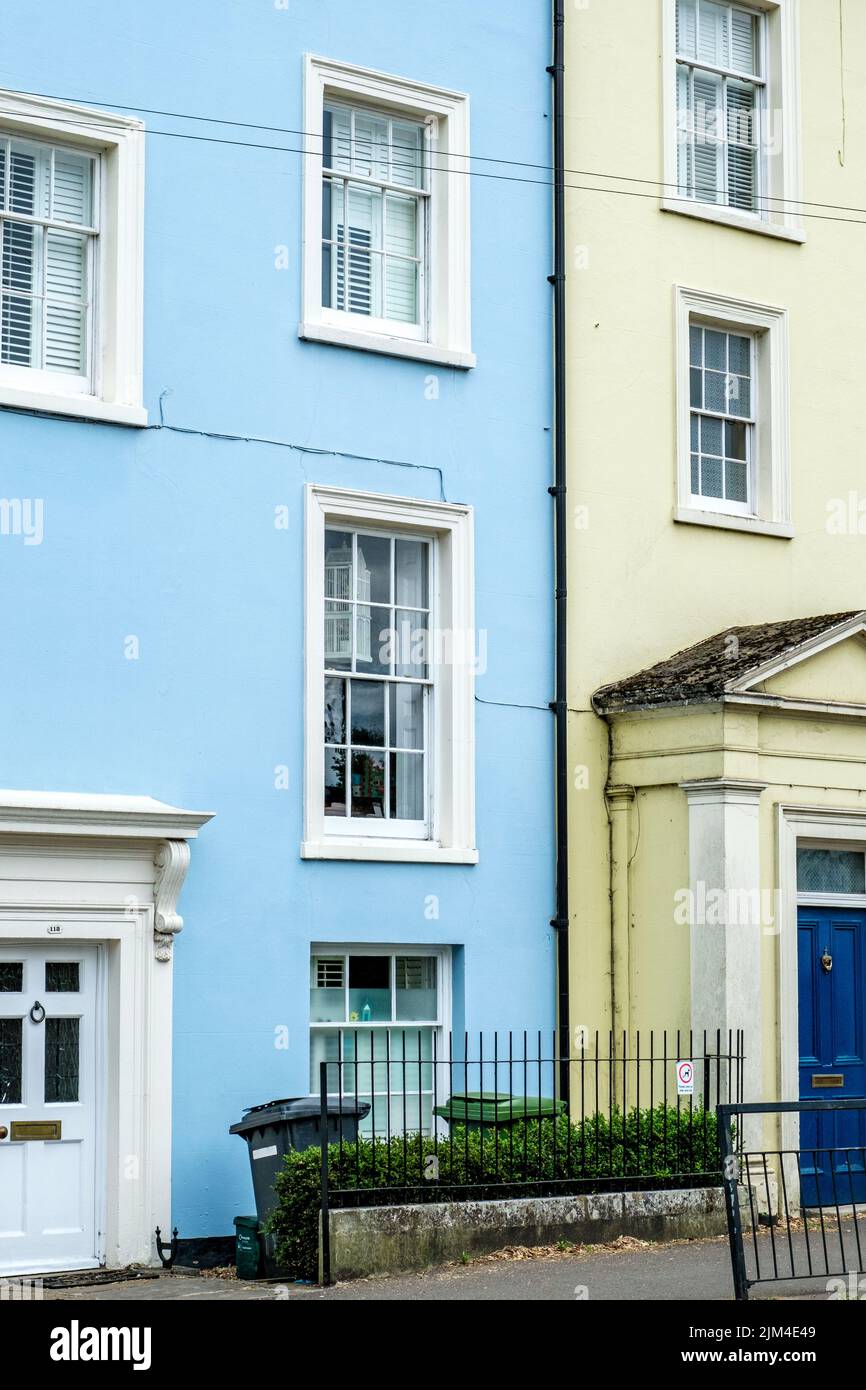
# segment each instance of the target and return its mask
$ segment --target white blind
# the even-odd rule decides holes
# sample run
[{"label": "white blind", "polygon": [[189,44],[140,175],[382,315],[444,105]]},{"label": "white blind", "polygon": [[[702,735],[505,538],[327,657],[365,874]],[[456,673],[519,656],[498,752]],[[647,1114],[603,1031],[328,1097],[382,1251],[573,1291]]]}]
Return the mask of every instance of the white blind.
[{"label": "white blind", "polygon": [[710,0],[676,0],[678,180],[681,194],[703,201],[723,204],[746,211],[757,211],[759,194],[760,90],[763,84],[751,79],[760,77],[760,20],[755,14],[731,5],[714,3]]},{"label": "white blind", "polygon": [[356,314],[411,325],[421,324],[426,205],[423,126],[365,111],[336,105],[325,109],[323,139],[324,195],[323,242],[323,293],[325,306]]},{"label": "white blind", "polygon": [[[42,146],[0,137],[0,230],[2,234],[2,282],[0,292],[0,363],[80,376],[87,373],[87,339],[90,291],[88,280],[90,229],[93,219],[94,167],[92,158],[58,147]],[[48,224],[65,223],[69,231]]]}]

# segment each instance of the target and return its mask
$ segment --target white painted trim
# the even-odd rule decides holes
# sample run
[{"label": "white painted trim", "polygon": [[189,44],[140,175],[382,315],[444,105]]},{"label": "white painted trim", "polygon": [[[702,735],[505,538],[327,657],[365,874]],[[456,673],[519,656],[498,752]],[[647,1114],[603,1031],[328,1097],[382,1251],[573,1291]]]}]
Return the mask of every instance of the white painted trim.
[{"label": "white painted trim", "polygon": [[113,836],[155,840],[177,838],[194,839],[199,829],[214,817],[212,812],[188,812],[145,796],[53,793],[1,789],[0,794],[0,834],[36,835]]},{"label": "white painted trim", "polygon": [[694,200],[666,195],[661,198],[660,207],[663,212],[673,213],[746,232],[801,245],[807,241],[805,232],[766,221],[756,214],[750,214],[727,207],[695,202]]},{"label": "white painted trim", "polygon": [[693,217],[721,226],[800,243],[806,242],[801,205],[803,183],[800,82],[800,0],[750,0],[749,8],[764,12],[768,18],[768,70],[762,135],[769,120],[771,133],[776,136],[781,122],[781,148],[770,158],[764,157],[762,168],[761,195],[769,204],[763,214],[749,214],[732,208],[678,197],[676,74],[676,0],[663,0],[661,60],[664,181],[660,205],[663,211]]},{"label": "white painted trim", "polygon": [[389,334],[357,331],[330,323],[300,323],[298,333],[301,339],[352,349],[373,352],[388,356],[406,359],[463,370],[474,368],[477,364],[475,353],[454,351],[421,341],[395,337]]},{"label": "white painted trim", "polygon": [[327,525],[372,525],[435,536],[438,555],[432,619],[435,630],[474,635],[474,515],[472,507],[307,484],[305,499],[305,743],[303,858],[364,859],[393,862],[476,863],[475,824],[474,672],[470,661],[442,663],[434,669],[434,731],[431,744],[433,799],[433,831],[431,840],[386,839],[378,835],[351,839],[329,834],[324,809],[322,734],[324,719],[324,664],[322,607],[324,590],[324,533]]},{"label": "white painted trim", "polygon": [[[476,365],[471,345],[469,99],[466,94],[308,54],[304,55],[303,236],[302,319],[299,335],[303,338],[465,368]],[[324,98],[330,97],[371,104],[408,115],[430,127],[431,171],[430,175],[429,302],[428,349],[436,356],[425,356],[417,339],[363,332],[350,322],[345,328],[326,323],[321,294],[322,194],[321,163]]]},{"label": "white painted trim", "polygon": [[790,406],[788,316],[785,309],[738,299],[727,295],[675,285],[674,289],[677,420],[677,481],[675,517],[680,522],[691,520],[695,509],[691,488],[689,330],[693,318],[728,331],[739,329],[756,336],[756,368],[753,390],[757,388],[758,406],[756,433],[757,464],[754,483],[758,510],[754,517],[732,515],[708,499],[704,524],[747,530],[769,525],[774,528],[773,534],[792,535],[790,483]]},{"label": "white painted trim", "polygon": [[675,522],[711,527],[715,529],[734,530],[783,539],[792,539],[795,534],[793,526],[788,523],[764,521],[756,517],[740,516],[700,510],[676,505],[673,511],[673,518]]},{"label": "white painted trim", "polygon": [[0,89],[0,131],[35,136],[85,147],[100,156],[102,199],[100,224],[98,269],[94,289],[97,324],[92,396],[59,392],[54,374],[50,390],[38,390],[39,373],[34,373],[34,390],[22,389],[19,377],[7,386],[0,368],[0,406],[140,427],[148,423],[143,404],[143,276],[145,127],[140,120],[38,96]]}]

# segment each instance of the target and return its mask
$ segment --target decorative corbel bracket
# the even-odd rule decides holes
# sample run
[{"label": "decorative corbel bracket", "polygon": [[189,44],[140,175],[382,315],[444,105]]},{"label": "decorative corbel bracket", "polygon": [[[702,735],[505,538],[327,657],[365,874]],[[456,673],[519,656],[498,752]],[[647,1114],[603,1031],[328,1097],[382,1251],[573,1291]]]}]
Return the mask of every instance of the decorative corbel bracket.
[{"label": "decorative corbel bracket", "polygon": [[158,845],[154,857],[156,868],[154,891],[155,912],[154,931],[155,956],[158,961],[171,962],[174,936],[183,928],[183,919],[176,910],[180,892],[186,876],[190,860],[190,846],[186,840],[165,840]]}]

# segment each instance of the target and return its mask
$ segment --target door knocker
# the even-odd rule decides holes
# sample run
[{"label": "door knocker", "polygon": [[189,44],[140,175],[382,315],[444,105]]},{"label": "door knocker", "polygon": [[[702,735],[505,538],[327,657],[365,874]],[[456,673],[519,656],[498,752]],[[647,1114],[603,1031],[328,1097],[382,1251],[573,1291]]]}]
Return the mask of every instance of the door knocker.
[{"label": "door knocker", "polygon": [[30,1011],[29,1016],[32,1022],[36,1024],[41,1024],[44,1020],[46,1016],[46,1011],[39,1001],[36,1001]]},{"label": "door knocker", "polygon": [[821,965],[825,974],[829,974],[831,972],[833,965],[833,960],[826,947],[821,958]]}]

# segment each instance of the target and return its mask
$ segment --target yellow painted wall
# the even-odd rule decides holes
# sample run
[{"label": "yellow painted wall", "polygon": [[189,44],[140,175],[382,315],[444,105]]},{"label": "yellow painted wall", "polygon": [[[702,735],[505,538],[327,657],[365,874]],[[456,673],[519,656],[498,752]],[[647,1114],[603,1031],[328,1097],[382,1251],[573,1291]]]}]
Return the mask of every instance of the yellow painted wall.
[{"label": "yellow painted wall", "polygon": [[[568,9],[566,70],[567,94],[568,250],[569,503],[574,510],[569,553],[571,747],[576,776],[571,815],[572,1017],[606,1026],[610,1008],[610,931],[607,815],[604,794],[607,727],[589,711],[592,691],[731,625],[866,608],[866,536],[827,528],[830,504],[866,488],[866,463],[861,404],[866,370],[866,227],[807,218],[802,246],[661,211],[653,182],[664,178],[662,104],[662,0],[594,0]],[[787,308],[790,316],[791,469],[795,539],[786,540],[674,523],[676,464],[674,287],[678,284]],[[846,154],[842,168],[839,9],[827,0],[800,0],[803,198],[821,203],[862,207],[866,198],[866,3],[845,5]],[[654,962],[650,951],[671,941],[664,905],[670,884],[685,881],[682,792],[650,791],[638,798],[643,830],[632,873],[646,919],[631,930],[637,941],[633,978],[642,986],[636,1015],[658,1025],[680,1010],[688,988],[688,965]],[[714,730],[701,755],[683,757],[700,777],[725,760],[732,776],[755,776],[756,751],[731,722]],[[813,802],[823,797],[808,762],[795,756],[784,763]],[[584,190],[580,185],[598,184],[586,170],[648,181],[606,184],[650,197]],[[791,724],[763,726],[763,737],[785,749],[793,737]],[[617,765],[615,781],[639,780],[636,759]],[[671,752],[656,781],[667,784],[679,755]],[[850,785],[852,770],[841,763],[830,780]],[[712,750],[712,737],[733,744],[726,760]]]}]

